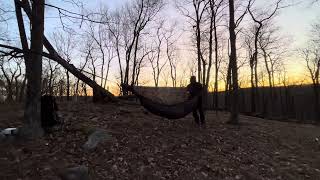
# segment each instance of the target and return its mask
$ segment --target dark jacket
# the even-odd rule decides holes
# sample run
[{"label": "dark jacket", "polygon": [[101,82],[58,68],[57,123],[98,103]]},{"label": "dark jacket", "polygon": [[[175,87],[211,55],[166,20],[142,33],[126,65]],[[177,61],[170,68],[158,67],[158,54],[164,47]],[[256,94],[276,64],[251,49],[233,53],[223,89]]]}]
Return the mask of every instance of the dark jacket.
[{"label": "dark jacket", "polygon": [[198,82],[194,82],[196,83],[191,83],[187,86],[187,90],[190,94],[190,98],[192,98],[198,95],[199,95],[200,98],[202,94],[202,84]]}]

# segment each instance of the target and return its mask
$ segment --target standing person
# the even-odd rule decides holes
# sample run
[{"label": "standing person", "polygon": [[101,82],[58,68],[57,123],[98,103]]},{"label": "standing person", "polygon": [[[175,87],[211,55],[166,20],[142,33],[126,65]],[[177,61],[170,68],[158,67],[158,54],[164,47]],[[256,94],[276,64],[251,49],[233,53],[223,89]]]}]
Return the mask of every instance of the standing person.
[{"label": "standing person", "polygon": [[[189,98],[193,98],[196,96],[198,96],[198,101],[197,106],[193,111],[193,115],[195,122],[199,125],[205,125],[205,118],[202,106],[202,91],[203,89],[202,84],[196,81],[196,77],[195,76],[191,76],[190,81],[190,83],[187,87],[187,91],[189,92]],[[199,117],[200,115],[200,120],[199,122]],[[198,114],[199,111],[199,115]]]}]

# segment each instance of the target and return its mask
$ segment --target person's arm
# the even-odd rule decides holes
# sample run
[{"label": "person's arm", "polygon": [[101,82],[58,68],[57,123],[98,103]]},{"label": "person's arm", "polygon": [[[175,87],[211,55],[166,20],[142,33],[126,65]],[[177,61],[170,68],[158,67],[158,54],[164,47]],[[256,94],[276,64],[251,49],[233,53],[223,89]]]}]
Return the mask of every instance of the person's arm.
[{"label": "person's arm", "polygon": [[190,84],[186,87],[186,97],[189,99],[191,97],[191,93],[190,90],[191,92]]}]

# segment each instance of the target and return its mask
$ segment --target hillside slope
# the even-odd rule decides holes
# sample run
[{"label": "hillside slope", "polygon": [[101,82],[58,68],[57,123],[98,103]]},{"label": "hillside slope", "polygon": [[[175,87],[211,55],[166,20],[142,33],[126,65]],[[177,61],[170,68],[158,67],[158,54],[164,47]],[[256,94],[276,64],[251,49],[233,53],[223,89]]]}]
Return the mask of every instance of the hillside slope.
[{"label": "hillside slope", "polygon": [[[191,116],[179,120],[171,121],[152,115],[138,106],[132,105],[98,105],[86,102],[74,103],[59,103],[61,114],[65,121],[65,128],[34,142],[0,143],[0,179],[58,179],[56,173],[62,168],[83,165],[88,166],[92,179],[320,179],[320,127],[316,126],[265,120],[251,117],[241,116],[241,126],[228,125],[224,123],[228,117],[228,113],[219,113],[218,118],[214,112],[207,112],[207,129],[201,129],[195,126]],[[86,152],[81,148],[87,138],[88,134],[94,126],[105,129],[113,136],[114,141],[100,144],[94,152]],[[19,106],[0,106],[0,129],[11,126],[20,126],[23,112]]]}]

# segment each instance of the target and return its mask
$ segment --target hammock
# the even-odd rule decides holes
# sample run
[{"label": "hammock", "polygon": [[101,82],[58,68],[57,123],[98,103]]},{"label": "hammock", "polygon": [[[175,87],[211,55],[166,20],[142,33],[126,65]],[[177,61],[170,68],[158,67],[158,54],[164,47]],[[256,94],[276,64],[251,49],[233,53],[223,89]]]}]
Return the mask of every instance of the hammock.
[{"label": "hammock", "polygon": [[189,100],[180,103],[169,105],[157,102],[154,101],[148,98],[141,95],[131,86],[122,85],[123,88],[128,90],[129,91],[130,91],[139,98],[141,105],[150,112],[156,115],[170,119],[177,119],[182,118],[189,114],[190,113],[197,107],[199,96],[195,96],[195,97]]}]

